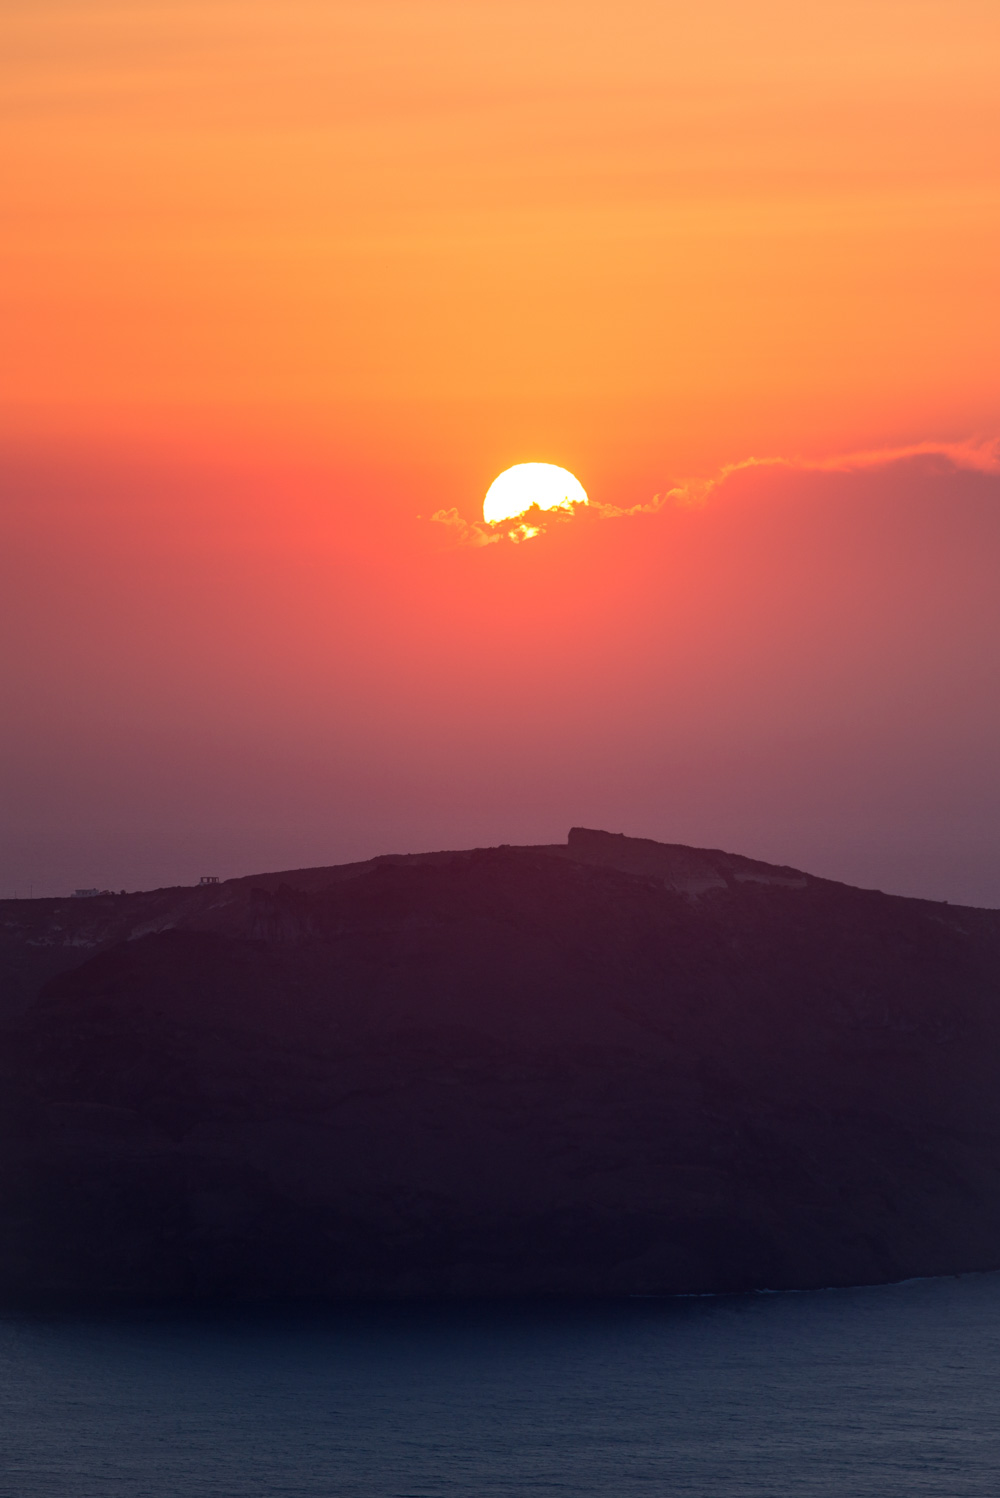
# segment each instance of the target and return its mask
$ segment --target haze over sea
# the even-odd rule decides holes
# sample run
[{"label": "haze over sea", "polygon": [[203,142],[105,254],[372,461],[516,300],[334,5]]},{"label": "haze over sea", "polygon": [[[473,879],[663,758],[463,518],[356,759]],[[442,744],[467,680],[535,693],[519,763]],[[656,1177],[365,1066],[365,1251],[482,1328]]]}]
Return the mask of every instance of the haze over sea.
[{"label": "haze over sea", "polygon": [[448,1495],[712,1495],[717,1498],[811,1495],[835,1498],[963,1498],[996,1492],[1000,1468],[1000,1273],[872,1288],[794,1294],[566,1303],[468,1303],[105,1315],[7,1315],[0,1324],[3,1492],[34,1498],[431,1498]]}]

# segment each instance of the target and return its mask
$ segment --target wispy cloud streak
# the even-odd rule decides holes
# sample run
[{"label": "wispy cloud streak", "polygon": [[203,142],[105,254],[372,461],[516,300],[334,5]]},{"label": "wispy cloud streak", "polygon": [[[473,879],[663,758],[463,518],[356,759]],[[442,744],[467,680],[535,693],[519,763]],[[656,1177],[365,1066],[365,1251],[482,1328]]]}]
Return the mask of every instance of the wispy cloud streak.
[{"label": "wispy cloud streak", "polygon": [[542,512],[536,505],[521,515],[492,523],[464,518],[456,508],[438,510],[431,517],[431,522],[447,529],[456,545],[478,548],[506,542],[516,545],[581,518],[610,520],[652,514],[671,507],[688,507],[706,503],[712,495],[736,475],[754,469],[771,469],[799,473],[854,473],[924,460],[934,466],[994,475],[1000,474],[1000,439],[970,440],[955,442],[924,442],[893,448],[874,449],[819,458],[752,456],[724,466],[714,478],[689,478],[630,507],[595,501]]}]

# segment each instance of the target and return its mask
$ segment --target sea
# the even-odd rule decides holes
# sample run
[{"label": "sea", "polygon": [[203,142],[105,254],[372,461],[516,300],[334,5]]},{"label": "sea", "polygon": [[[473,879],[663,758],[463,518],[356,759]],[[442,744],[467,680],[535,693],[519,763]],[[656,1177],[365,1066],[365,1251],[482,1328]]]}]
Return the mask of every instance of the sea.
[{"label": "sea", "polygon": [[1000,1494],[1000,1274],[985,1274],[862,1289],[738,1296],[575,1302],[475,1302],[89,1314],[16,1314],[0,1318],[0,1492],[13,1498],[523,1498],[641,1498],[958,1498]]}]

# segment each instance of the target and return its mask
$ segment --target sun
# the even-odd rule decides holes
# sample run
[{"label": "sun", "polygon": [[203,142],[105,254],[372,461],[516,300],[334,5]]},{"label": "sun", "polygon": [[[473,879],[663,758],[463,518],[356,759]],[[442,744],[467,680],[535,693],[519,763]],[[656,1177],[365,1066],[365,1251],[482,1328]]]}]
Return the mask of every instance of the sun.
[{"label": "sun", "polygon": [[569,507],[574,504],[588,504],[588,497],[580,482],[567,470],[554,464],[531,462],[514,465],[503,472],[491,484],[484,501],[484,520],[490,524],[520,516],[534,504],[543,510]]}]

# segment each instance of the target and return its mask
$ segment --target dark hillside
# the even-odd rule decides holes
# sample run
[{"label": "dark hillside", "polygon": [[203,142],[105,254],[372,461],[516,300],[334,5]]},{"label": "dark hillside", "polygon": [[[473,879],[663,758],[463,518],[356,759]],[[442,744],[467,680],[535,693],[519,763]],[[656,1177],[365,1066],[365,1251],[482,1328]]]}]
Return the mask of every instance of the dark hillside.
[{"label": "dark hillside", "polygon": [[49,957],[38,993],[12,1001],[3,1042],[0,1293],[11,1298],[676,1292],[853,1283],[1000,1265],[1000,915],[865,892],[726,854],[575,831],[566,846],[403,857],[181,890],[68,902],[6,902],[3,951],[15,965],[29,946]]}]

